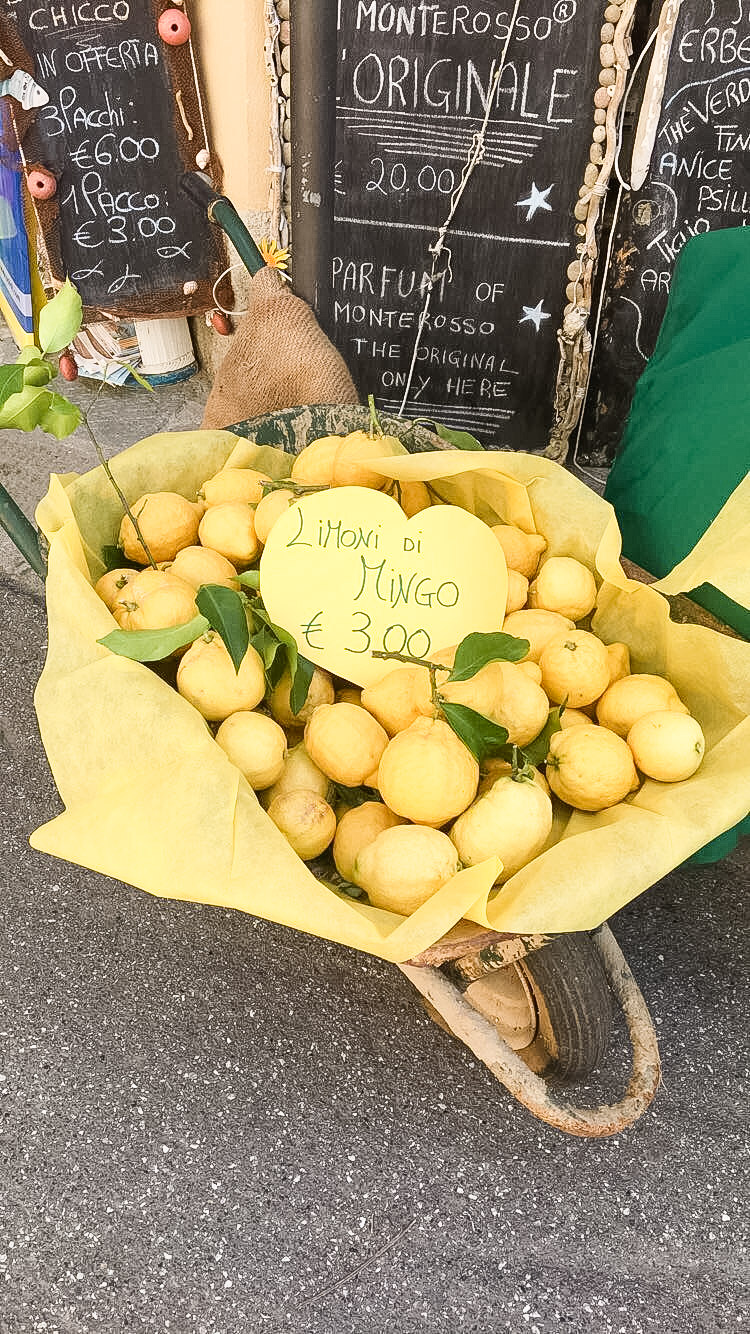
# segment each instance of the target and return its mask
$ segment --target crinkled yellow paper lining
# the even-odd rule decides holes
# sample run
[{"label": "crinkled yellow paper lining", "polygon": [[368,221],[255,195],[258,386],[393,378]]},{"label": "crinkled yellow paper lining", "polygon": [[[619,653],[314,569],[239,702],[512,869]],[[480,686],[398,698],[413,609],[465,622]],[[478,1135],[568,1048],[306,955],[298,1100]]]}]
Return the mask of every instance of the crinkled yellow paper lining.
[{"label": "crinkled yellow paper lining", "polygon": [[[481,455],[442,451],[383,460],[381,472],[400,479],[429,481],[441,498],[469,509],[487,522],[508,522],[546,535],[551,553],[572,554],[596,569],[602,581],[592,628],[606,641],[623,640],[630,645],[634,670],[666,673],[706,732],[708,750],[700,771],[687,782],[669,786],[647,781],[632,798],[600,814],[557,811],[562,839],[493,893],[499,863],[493,861],[460,873],[409,919],[340,896],[318,882],[291,850],[193,708],[148,668],[111,654],[97,642],[115,623],[91,586],[102,571],[101,549],[117,540],[120,505],[101,468],[83,476],[53,477],[36,519],[50,542],[48,586],[49,651],[35,697],[40,730],[65,812],[32,834],[31,846],[134,885],[159,896],[232,907],[399,962],[432,944],[462,917],[508,932],[568,932],[594,927],[748,812],[750,802],[750,645],[699,627],[671,624],[666,600],[654,589],[627,580],[619,564],[620,536],[611,506],[546,458],[518,454]],[[257,466],[279,478],[289,474],[291,456],[220,431],[161,434],[142,441],[113,460],[114,471],[130,502],[148,490],[176,490],[192,499],[201,483],[226,463]],[[688,590],[708,579],[737,602],[750,602],[750,483],[737,490],[691,555],[660,584],[668,591]]]}]

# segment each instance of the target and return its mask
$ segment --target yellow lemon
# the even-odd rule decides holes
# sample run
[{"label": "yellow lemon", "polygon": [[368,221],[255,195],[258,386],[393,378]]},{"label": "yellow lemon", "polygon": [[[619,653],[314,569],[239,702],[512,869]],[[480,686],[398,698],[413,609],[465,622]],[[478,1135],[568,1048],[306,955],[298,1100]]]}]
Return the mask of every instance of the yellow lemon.
[{"label": "yellow lemon", "polygon": [[513,525],[493,525],[492,530],[503,549],[508,569],[516,571],[528,580],[532,579],[537,569],[540,558],[547,547],[547,541],[539,534],[528,534]]},{"label": "yellow lemon", "polygon": [[687,713],[687,709],[680,699],[671,682],[660,676],[651,674],[637,673],[622,678],[609,686],[597,703],[596,710],[598,723],[625,738],[638,718],[652,712],[668,710]]},{"label": "yellow lemon", "polygon": [[508,567],[508,588],[506,604],[506,616],[524,608],[528,597],[529,583],[528,579],[517,571]]},{"label": "yellow lemon", "polygon": [[609,663],[609,685],[629,675],[631,670],[629,649],[627,645],[621,642],[614,642],[606,646]]},{"label": "yellow lemon", "polygon": [[307,861],[321,855],[331,842],[336,830],[336,819],[334,811],[322,797],[312,790],[295,789],[280,794],[268,805],[268,815],[302,860]]},{"label": "yellow lemon", "polygon": [[599,698],[607,688],[609,681],[610,665],[605,645],[594,634],[582,630],[572,630],[553,637],[547,644],[538,662],[542,672],[542,686],[551,702],[559,704],[567,699],[570,706],[576,708],[590,704]]},{"label": "yellow lemon", "polygon": [[461,868],[456,849],[448,837],[437,830],[420,825],[399,825],[384,831],[362,849],[355,862],[355,882],[365,889],[373,906],[408,916],[420,907],[458,873]]},{"label": "yellow lemon", "polygon": [[127,630],[161,629],[185,624],[197,615],[197,609],[194,599],[194,589],[183,580],[167,572],[145,569],[121,590],[111,610],[121,628]]},{"label": "yellow lemon", "polygon": [[523,746],[535,738],[546,724],[549,711],[549,701],[543,689],[517,664],[503,661],[489,663],[467,682],[448,682],[440,687],[440,694],[447,700],[465,705],[507,729],[509,742]]},{"label": "yellow lemon", "polygon": [[220,553],[204,546],[198,545],[182,549],[173,562],[169,563],[165,568],[185,581],[196,590],[204,584],[219,584],[236,590],[240,587],[235,567]]},{"label": "yellow lemon", "polygon": [[334,689],[331,676],[322,669],[316,667],[313,673],[305,702],[298,713],[292,713],[290,698],[292,685],[291,673],[286,670],[268,697],[268,705],[275,720],[285,727],[302,726],[308,722],[316,708],[324,704],[331,704],[334,700]]},{"label": "yellow lemon", "polygon": [[561,729],[582,725],[592,726],[592,719],[584,712],[575,708],[571,708],[566,706],[560,717],[560,723]]},{"label": "yellow lemon", "polygon": [[305,744],[309,754],[320,769],[336,782],[348,786],[359,786],[369,779],[377,767],[388,740],[387,734],[378,722],[363,708],[347,703],[322,704],[315,709],[305,729]]},{"label": "yellow lemon", "polygon": [[246,567],[254,561],[259,553],[260,545],[256,534],[254,518],[255,512],[249,504],[240,501],[220,503],[211,506],[200,521],[198,535],[201,545],[219,552],[238,569]]},{"label": "yellow lemon", "polygon": [[259,541],[264,545],[275,523],[297,498],[292,491],[285,489],[277,489],[270,492],[258,503],[255,513],[255,531]]},{"label": "yellow lemon", "polygon": [[136,578],[139,572],[135,569],[129,568],[121,568],[106,572],[95,584],[95,591],[108,608],[112,610],[122,593],[124,588]]},{"label": "yellow lemon", "polygon": [[374,684],[362,690],[361,703],[392,736],[409,726],[425,711],[430,712],[429,675],[426,669],[413,666],[399,666]]},{"label": "yellow lemon", "polygon": [[397,814],[416,823],[438,827],[463,811],[476,795],[479,779],[479,767],[473,755],[444,720],[420,718],[389,741],[382,754],[377,776],[378,788],[387,806]]},{"label": "yellow lemon", "polygon": [[331,790],[330,780],[311,759],[305,747],[304,742],[300,742],[287,752],[279,778],[263,794],[263,799],[266,806],[277,796],[285,792],[297,789],[307,789],[315,792],[327,801]]},{"label": "yellow lemon", "polygon": [[204,483],[202,489],[202,494],[207,507],[232,502],[242,502],[255,505],[261,501],[263,496],[263,486],[271,480],[267,474],[250,468],[242,468],[226,467]]},{"label": "yellow lemon", "polygon": [[553,556],[548,558],[541,567],[529,591],[529,607],[553,611],[577,621],[588,615],[595,607],[597,592],[596,583],[592,572],[582,562],[570,557]]},{"label": "yellow lemon", "polygon": [[[481,766],[481,777],[477,795],[480,797],[486,794],[500,777],[512,776],[512,765],[507,761],[495,757],[484,761]],[[533,767],[533,781],[549,796],[549,786],[546,779],[539,769]]]},{"label": "yellow lemon", "polygon": [[332,485],[336,487],[347,486],[361,486],[377,490],[384,490],[392,484],[390,479],[375,472],[367,466],[367,460],[383,458],[399,451],[399,442],[393,437],[385,436],[371,436],[363,431],[355,431],[344,437],[335,455],[332,472]]},{"label": "yellow lemon", "polygon": [[503,624],[502,631],[514,637],[527,640],[530,646],[525,661],[531,660],[538,662],[542,652],[549,639],[567,629],[575,629],[575,622],[568,617],[547,610],[526,608],[507,615]]},{"label": "yellow lemon", "polygon": [[407,517],[411,517],[430,507],[433,502],[428,488],[424,483],[416,481],[409,482],[399,481],[394,495]]},{"label": "yellow lemon", "polygon": [[705,739],[699,723],[689,714],[668,710],[654,712],[640,717],[628,731],[627,742],[639,770],[650,778],[669,783],[683,781],[692,776],[701,764],[705,750]]},{"label": "yellow lemon", "polygon": [[464,866],[474,866],[492,857],[499,857],[504,865],[496,883],[503,883],[540,853],[551,831],[553,815],[550,797],[535,782],[506,775],[497,779],[489,790],[458,818],[451,829],[450,837]]},{"label": "yellow lemon", "polygon": [[336,867],[340,874],[351,883],[358,883],[355,879],[355,862],[361,851],[386,829],[400,825],[404,822],[386,807],[382,802],[372,801],[347,810],[338,823],[333,845],[333,856]]},{"label": "yellow lemon", "polygon": [[616,805],[638,786],[638,779],[631,752],[624,740],[608,729],[591,724],[572,727],[557,732],[551,737],[546,768],[546,776],[551,789],[561,800],[579,810],[594,812]]},{"label": "yellow lemon", "polygon": [[188,650],[181,661],[177,673],[177,689],[207,720],[220,722],[235,712],[254,709],[263,697],[265,686],[263,662],[257,652],[249,645],[238,673],[221,637],[215,631],[207,631]]},{"label": "yellow lemon", "polygon": [[520,670],[539,686],[542,682],[542,673],[538,663],[530,659],[525,659],[517,665]]},{"label": "yellow lemon", "polygon": [[[202,507],[173,492],[145,493],[130,506],[154,562],[171,561],[183,547],[191,546],[196,542]],[[148,555],[144,550],[129,516],[125,515],[121,522],[118,541],[128,559],[144,564],[148,563]]]},{"label": "yellow lemon", "polygon": [[286,753],[286,737],[282,728],[265,714],[251,711],[240,711],[229,716],[221,724],[216,733],[216,741],[231,761],[240,771],[254,790],[261,790],[267,788],[279,780],[283,772]]},{"label": "yellow lemon", "polygon": [[328,435],[311,442],[297,455],[292,466],[291,478],[298,484],[328,486],[332,485],[332,476],[334,459],[344,437],[337,435]]}]

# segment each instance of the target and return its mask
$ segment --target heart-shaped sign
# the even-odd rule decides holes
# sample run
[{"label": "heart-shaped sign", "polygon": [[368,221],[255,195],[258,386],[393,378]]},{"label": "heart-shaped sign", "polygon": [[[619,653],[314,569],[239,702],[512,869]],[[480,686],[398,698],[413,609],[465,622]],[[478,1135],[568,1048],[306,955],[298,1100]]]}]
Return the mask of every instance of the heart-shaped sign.
[{"label": "heart-shaped sign", "polygon": [[502,626],[507,602],[507,570],[503,550],[490,528],[468,512],[454,506],[436,505],[408,519],[396,501],[380,492],[362,487],[341,487],[307,496],[284,513],[271,530],[260,564],[260,589],[269,618],[293,635],[303,656],[334,674],[362,686],[374,683],[396,664],[373,656],[374,652],[400,653],[423,659],[459,642],[467,633],[498,631]]}]

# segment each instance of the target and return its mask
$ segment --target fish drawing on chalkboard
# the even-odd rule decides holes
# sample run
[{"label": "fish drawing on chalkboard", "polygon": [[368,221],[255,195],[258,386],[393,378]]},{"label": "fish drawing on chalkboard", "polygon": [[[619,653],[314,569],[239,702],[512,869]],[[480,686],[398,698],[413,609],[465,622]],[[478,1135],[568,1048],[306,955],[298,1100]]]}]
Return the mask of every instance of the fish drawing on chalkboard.
[{"label": "fish drawing on chalkboard", "polygon": [[24,111],[44,106],[49,102],[49,95],[28,73],[17,68],[9,78],[0,82],[0,96],[10,96],[20,103]]}]

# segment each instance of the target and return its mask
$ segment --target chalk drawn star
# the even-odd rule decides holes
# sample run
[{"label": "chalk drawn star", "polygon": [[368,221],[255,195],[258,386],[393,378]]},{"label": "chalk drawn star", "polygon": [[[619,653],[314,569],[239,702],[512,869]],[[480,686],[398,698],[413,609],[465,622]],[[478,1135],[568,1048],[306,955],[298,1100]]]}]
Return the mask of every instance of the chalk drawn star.
[{"label": "chalk drawn star", "polygon": [[554,183],[541,192],[534,183],[532,183],[528,197],[515,202],[517,207],[528,207],[528,211],[526,217],[526,222],[530,221],[538,210],[552,211],[552,206],[546,201],[549,194],[554,187]]},{"label": "chalk drawn star", "polygon": [[519,322],[521,324],[528,321],[534,324],[536,332],[538,332],[542,321],[551,318],[550,313],[543,311],[543,299],[533,308],[523,305],[523,315]]}]

